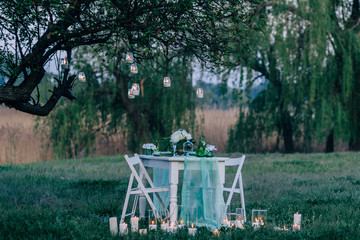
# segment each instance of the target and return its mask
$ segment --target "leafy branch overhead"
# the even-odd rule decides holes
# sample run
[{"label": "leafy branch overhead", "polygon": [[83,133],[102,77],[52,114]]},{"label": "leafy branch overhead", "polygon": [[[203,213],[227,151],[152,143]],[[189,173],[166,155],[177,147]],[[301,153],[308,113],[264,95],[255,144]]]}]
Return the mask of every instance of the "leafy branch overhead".
[{"label": "leafy branch overhead", "polygon": [[0,2],[0,36],[4,43],[0,50],[1,62],[0,72],[7,80],[5,84],[0,86],[0,102],[22,111],[41,116],[49,114],[62,96],[72,99],[71,90],[75,77],[70,75],[69,71],[64,74],[57,87],[52,90],[53,94],[46,104],[42,106],[38,101],[31,100],[31,96],[44,77],[46,64],[54,60],[59,51],[65,51],[70,62],[72,50],[84,45],[101,45],[107,43],[108,49],[113,45],[118,45],[123,47],[121,52],[110,53],[119,56],[127,49],[133,51],[137,60],[142,61],[156,58],[168,51],[188,54],[208,63],[225,64],[228,55],[246,50],[246,37],[248,32],[257,26],[253,24],[256,7],[252,1],[227,1],[223,0],[211,1],[193,1],[189,0],[169,1],[164,1],[86,0],[52,0],[38,1],[34,0],[22,1],[11,0]]}]

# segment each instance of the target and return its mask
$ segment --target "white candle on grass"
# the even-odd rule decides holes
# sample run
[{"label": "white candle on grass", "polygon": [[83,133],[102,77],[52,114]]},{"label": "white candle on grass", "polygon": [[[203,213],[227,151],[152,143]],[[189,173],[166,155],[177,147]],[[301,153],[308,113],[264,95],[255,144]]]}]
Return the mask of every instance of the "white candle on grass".
[{"label": "white candle on grass", "polygon": [[192,228],[188,228],[188,231],[189,235],[195,236],[194,235],[196,234],[197,228],[194,228],[194,224],[192,222],[191,227]]},{"label": "white candle on grass", "polygon": [[128,234],[128,223],[127,225],[124,221],[123,223],[120,223],[119,226],[119,232],[121,235],[125,235]]},{"label": "white candle on grass", "polygon": [[147,233],[147,229],[139,229],[139,233],[142,235],[148,234]]},{"label": "white candle on grass", "polygon": [[131,227],[131,231],[133,232],[137,232],[139,228],[139,218],[135,216],[136,217],[134,217],[130,219]]},{"label": "white candle on grass", "polygon": [[295,215],[294,213],[294,221],[293,230],[300,230],[301,226],[301,214],[298,214],[298,211]]},{"label": "white candle on grass", "polygon": [[111,217],[110,219],[109,217],[110,233],[113,235],[117,235],[118,233],[117,217]]},{"label": "white candle on grass", "polygon": [[161,230],[166,231],[168,226],[168,225],[165,221],[165,219],[161,224]]}]

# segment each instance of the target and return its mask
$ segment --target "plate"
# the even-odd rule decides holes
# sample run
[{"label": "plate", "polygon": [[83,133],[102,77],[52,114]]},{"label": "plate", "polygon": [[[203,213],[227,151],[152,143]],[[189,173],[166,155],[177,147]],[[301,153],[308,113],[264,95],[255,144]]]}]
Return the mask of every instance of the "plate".
[{"label": "plate", "polygon": [[151,155],[156,156],[166,155],[173,154],[169,151],[164,151],[162,152],[155,152]]}]

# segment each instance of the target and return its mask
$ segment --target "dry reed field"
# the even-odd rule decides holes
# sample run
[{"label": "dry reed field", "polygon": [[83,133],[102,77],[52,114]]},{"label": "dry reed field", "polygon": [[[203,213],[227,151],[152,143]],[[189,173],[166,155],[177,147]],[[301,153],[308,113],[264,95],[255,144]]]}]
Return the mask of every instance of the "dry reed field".
[{"label": "dry reed field", "polygon": [[205,109],[204,111],[198,110],[196,112],[196,118],[197,124],[201,127],[195,134],[196,137],[201,133],[204,135],[209,143],[216,146],[218,153],[224,153],[226,150],[226,144],[228,140],[228,136],[229,128],[233,126],[236,122],[238,117],[238,109],[233,108],[233,109],[224,110],[218,109]]},{"label": "dry reed field", "polygon": [[[34,128],[36,123],[36,117],[16,110],[4,107],[0,107],[0,165],[9,164],[25,163],[49,160],[53,158],[53,154],[51,148],[41,132],[37,132]],[[204,133],[209,143],[217,147],[219,153],[225,152],[229,128],[237,121],[237,110],[233,109],[227,110],[208,109],[204,110],[197,110],[197,116],[196,120],[199,125],[198,130],[193,134],[196,137]],[[107,139],[102,136],[97,137],[95,145],[96,151],[92,154],[95,156],[114,155],[126,152],[126,143],[120,135],[118,136],[109,136]],[[82,157],[81,153],[78,157]]]},{"label": "dry reed field", "polygon": [[36,136],[35,130],[34,128],[36,123],[35,121],[36,117],[16,110],[4,107],[0,107],[0,165],[4,164],[25,163],[45,160],[51,158],[51,153],[42,141],[40,136]]}]

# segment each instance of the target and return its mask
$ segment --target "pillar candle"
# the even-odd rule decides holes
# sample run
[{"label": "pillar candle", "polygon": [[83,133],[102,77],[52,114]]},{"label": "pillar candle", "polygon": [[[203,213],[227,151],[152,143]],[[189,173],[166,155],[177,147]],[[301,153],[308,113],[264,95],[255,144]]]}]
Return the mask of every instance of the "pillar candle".
[{"label": "pillar candle", "polygon": [[191,234],[193,237],[196,233],[197,229],[196,227],[195,229],[193,224],[191,224],[191,228],[188,228],[188,232],[190,236]]},{"label": "pillar candle", "polygon": [[294,224],[301,225],[301,214],[296,213],[295,215],[294,213]]},{"label": "pillar candle", "polygon": [[168,225],[164,220],[161,225],[161,230],[166,231],[168,226]]},{"label": "pillar candle", "polygon": [[139,229],[139,233],[142,235],[148,234],[147,233],[147,229]]},{"label": "pillar candle", "polygon": [[139,228],[139,218],[135,216],[136,217],[134,217],[130,219],[131,227],[131,231],[133,232],[137,232]]},{"label": "pillar candle", "polygon": [[120,223],[119,226],[119,233],[122,235],[126,235],[128,232],[128,223],[127,225],[124,221],[124,223]]},{"label": "pillar candle", "polygon": [[112,235],[116,235],[118,234],[118,230],[117,219],[116,217],[111,217],[110,219],[109,217],[110,232]]}]

